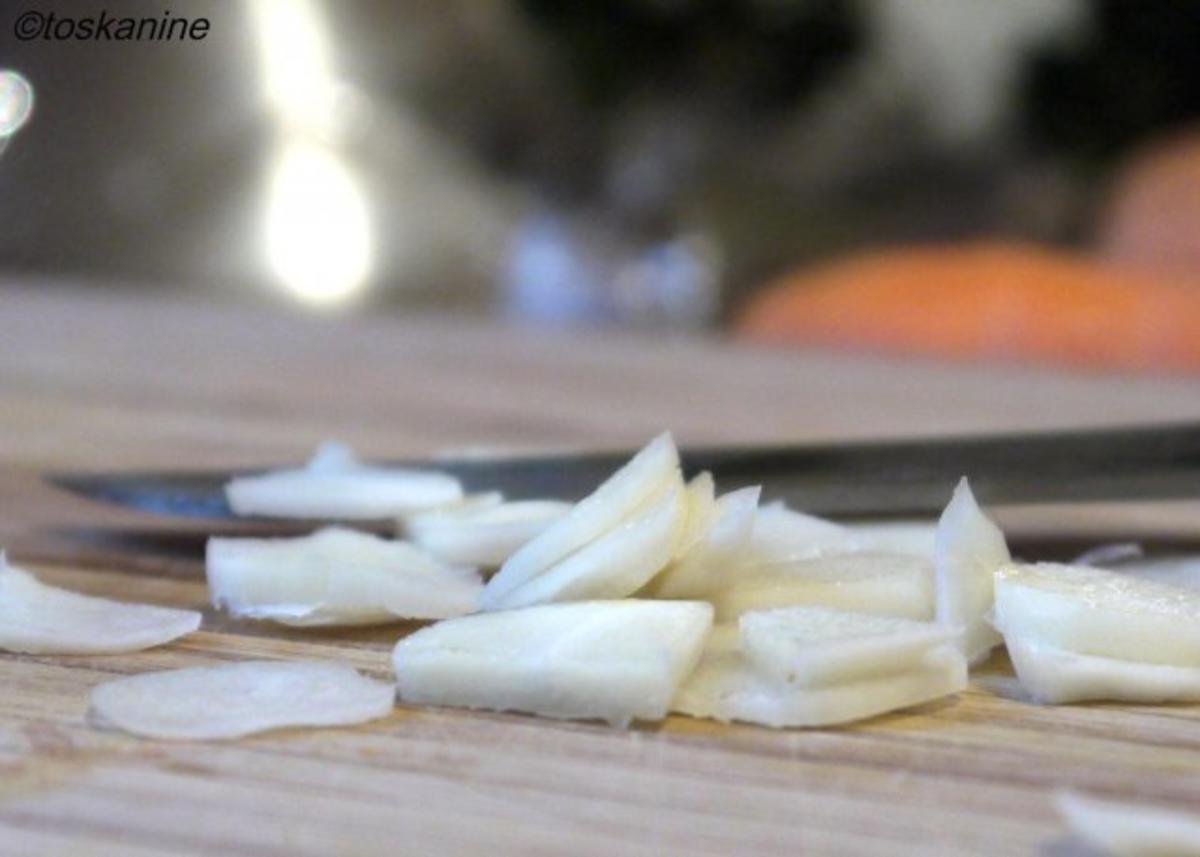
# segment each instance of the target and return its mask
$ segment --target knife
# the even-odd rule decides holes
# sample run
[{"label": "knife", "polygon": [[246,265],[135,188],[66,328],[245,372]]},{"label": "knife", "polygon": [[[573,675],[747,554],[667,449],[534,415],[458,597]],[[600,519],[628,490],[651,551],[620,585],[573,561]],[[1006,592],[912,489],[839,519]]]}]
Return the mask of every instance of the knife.
[{"label": "knife", "polygon": [[[680,453],[686,474],[709,470],[724,489],[761,483],[765,499],[782,499],[807,512],[837,516],[897,517],[934,514],[944,507],[957,480],[966,474],[982,503],[1005,503],[1200,498],[1200,423],[1169,425],[984,436],[786,446],[686,448]],[[512,499],[543,497],[576,499],[590,492],[634,453],[627,451],[503,457],[467,457],[388,461],[388,465],[434,469],[459,477],[467,491],[499,490]],[[222,486],[235,476],[261,471],[216,472],[215,470],[49,475],[50,483],[86,498],[120,504],[153,514],[218,521],[237,518],[227,504]]]}]

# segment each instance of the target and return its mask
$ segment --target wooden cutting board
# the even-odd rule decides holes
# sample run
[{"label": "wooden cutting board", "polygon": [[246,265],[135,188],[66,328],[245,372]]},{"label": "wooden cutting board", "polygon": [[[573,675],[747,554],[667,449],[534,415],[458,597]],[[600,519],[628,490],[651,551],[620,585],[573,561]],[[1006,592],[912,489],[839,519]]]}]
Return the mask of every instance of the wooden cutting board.
[{"label": "wooden cutting board", "polygon": [[[0,855],[110,855],[677,854],[1083,854],[1055,818],[1050,795],[1062,787],[1200,809],[1200,707],[1034,706],[1025,703],[1003,655],[993,658],[960,696],[838,730],[777,731],[676,718],[626,731],[523,717],[401,707],[385,720],[354,729],[282,731],[237,742],[208,744],[143,741],[89,728],[85,716],[89,689],[114,675],[248,658],[337,658],[386,678],[390,648],[405,626],[351,632],[296,632],[229,620],[206,609],[204,630],[172,646],[135,655],[87,658],[0,656]],[[96,594],[199,609],[207,604],[197,533],[58,495],[37,479],[43,469],[244,464],[294,460],[319,438],[338,435],[376,454],[411,454],[450,444],[562,445],[635,443],[666,425],[693,442],[773,440],[1061,426],[1200,416],[1200,384],[1194,381],[1076,377],[1026,369],[956,369],[930,364],[742,350],[703,341],[549,337],[449,321],[326,322],[59,291],[0,291],[0,541],[50,582]],[[1099,539],[1127,531],[1195,535],[1200,531],[1195,505],[1069,511],[1071,524],[1091,526]],[[1014,526],[1047,526],[1043,510],[1016,510]]]}]

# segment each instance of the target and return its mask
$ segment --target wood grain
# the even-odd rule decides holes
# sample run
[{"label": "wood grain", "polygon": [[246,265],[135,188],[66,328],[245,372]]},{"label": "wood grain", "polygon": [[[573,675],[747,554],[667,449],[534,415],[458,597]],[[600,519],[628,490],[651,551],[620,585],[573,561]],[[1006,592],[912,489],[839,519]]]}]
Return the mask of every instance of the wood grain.
[{"label": "wood grain", "polygon": [[[960,697],[842,729],[782,732],[677,719],[624,732],[593,724],[564,724],[517,716],[400,708],[388,719],[356,729],[283,731],[229,744],[146,742],[89,728],[84,716],[89,688],[112,675],[245,658],[338,658],[385,677],[391,645],[407,626],[342,633],[297,632],[232,621],[207,610],[204,630],[168,648],[94,659],[0,655],[0,856],[87,855],[682,854],[1077,854],[1052,812],[1048,794],[1063,785],[1183,807],[1200,807],[1200,708],[1102,705],[1046,708],[1025,704],[1003,655],[993,659]],[[534,447],[633,444],[668,425],[687,441],[751,441],[1113,424],[1139,419],[1200,418],[1200,383],[1194,380],[1120,378],[740,349],[712,341],[556,335],[440,319],[319,320],[25,287],[0,291],[0,540],[48,580],[77,590],[170,605],[206,606],[197,533],[58,495],[37,480],[42,469],[256,464],[296,459],[321,437],[339,436],[374,454],[400,455],[465,444]],[[1092,526],[1099,537],[1131,528],[1154,533],[1200,534],[1195,504],[1062,511],[1059,518]],[[1045,528],[1046,510],[1011,510],[1015,525]]]}]

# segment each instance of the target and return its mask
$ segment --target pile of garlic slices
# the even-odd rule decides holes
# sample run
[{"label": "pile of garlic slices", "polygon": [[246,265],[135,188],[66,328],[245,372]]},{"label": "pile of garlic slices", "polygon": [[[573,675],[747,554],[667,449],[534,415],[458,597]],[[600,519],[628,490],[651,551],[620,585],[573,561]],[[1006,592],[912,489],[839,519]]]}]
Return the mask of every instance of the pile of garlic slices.
[{"label": "pile of garlic slices", "polygon": [[[685,481],[673,439],[663,433],[581,501],[507,500],[498,493],[468,495],[450,475],[367,466],[340,445],[326,445],[308,466],[235,480],[226,488],[232,508],[247,514],[337,520],[396,519],[397,539],[331,525],[298,538],[209,540],[206,571],[213,605],[238,618],[324,628],[416,620],[432,623],[400,639],[392,653],[396,687],[364,678],[346,665],[253,662],[130,677],[95,689],[94,718],[134,733],[160,737],[222,738],[288,725],[345,724],[385,716],[395,701],[601,720],[617,725],[662,719],[670,713],[778,727],[817,727],[851,722],[953,695],[967,687],[968,671],[1004,644],[1030,698],[1055,703],[1100,699],[1152,702],[1200,700],[1200,595],[1194,563],[1129,563],[1120,570],[1013,562],[1000,529],[981,510],[964,478],[937,523],[841,525],[772,503],[761,506],[757,485],[720,493],[707,472]],[[162,644],[199,626],[199,614],[88,599],[43,586],[26,573],[0,567],[0,648],[31,652],[106,652]]]}]

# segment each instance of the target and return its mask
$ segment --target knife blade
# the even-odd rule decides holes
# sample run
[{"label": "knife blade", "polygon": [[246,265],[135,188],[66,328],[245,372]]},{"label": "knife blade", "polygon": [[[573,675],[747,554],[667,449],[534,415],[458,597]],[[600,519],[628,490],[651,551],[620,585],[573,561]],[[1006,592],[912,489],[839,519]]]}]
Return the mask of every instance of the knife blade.
[{"label": "knife blade", "polygon": [[[1200,423],[1035,433],[785,446],[685,448],[680,453],[687,475],[709,469],[723,489],[761,483],[765,500],[782,499],[807,512],[844,517],[927,515],[941,511],[959,477],[968,476],[979,499],[986,504],[1200,498]],[[382,462],[388,465],[442,470],[461,479],[467,491],[499,490],[512,499],[543,497],[576,499],[590,492],[634,453],[624,450],[575,454],[414,459]],[[94,500],[115,503],[157,515],[216,520],[237,519],[225,500],[223,487],[232,477],[262,471],[190,471],[52,474],[46,478],[60,488]]]}]

